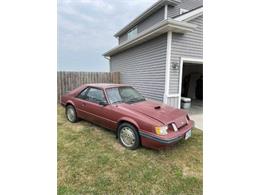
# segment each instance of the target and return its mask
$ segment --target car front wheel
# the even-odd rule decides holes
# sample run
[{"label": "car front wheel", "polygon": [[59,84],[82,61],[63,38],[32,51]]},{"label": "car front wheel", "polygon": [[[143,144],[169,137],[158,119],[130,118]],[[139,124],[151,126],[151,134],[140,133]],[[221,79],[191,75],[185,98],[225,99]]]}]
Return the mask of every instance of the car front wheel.
[{"label": "car front wheel", "polygon": [[119,142],[125,147],[132,150],[137,149],[140,145],[140,140],[139,135],[136,128],[132,125],[128,123],[123,123],[119,126],[118,130],[118,134]]},{"label": "car front wheel", "polygon": [[68,120],[73,123],[77,122],[78,120],[75,108],[71,105],[68,105],[66,108],[66,115]]}]

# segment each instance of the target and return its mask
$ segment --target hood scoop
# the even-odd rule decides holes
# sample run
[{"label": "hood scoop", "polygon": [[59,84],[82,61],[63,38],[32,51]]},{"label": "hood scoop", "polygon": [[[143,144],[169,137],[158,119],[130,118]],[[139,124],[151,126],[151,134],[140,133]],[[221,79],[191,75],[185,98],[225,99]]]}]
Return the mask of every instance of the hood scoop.
[{"label": "hood scoop", "polygon": [[[158,103],[158,102],[150,100],[146,100],[148,101],[145,101],[133,104],[119,104],[118,108],[119,107],[122,107],[122,109],[133,112],[140,113],[151,118],[160,122],[166,125],[174,122],[175,120],[180,118],[181,121],[185,121],[186,119],[186,112],[182,110],[178,109],[176,109],[172,107]],[[184,117],[183,119],[181,118]]]}]

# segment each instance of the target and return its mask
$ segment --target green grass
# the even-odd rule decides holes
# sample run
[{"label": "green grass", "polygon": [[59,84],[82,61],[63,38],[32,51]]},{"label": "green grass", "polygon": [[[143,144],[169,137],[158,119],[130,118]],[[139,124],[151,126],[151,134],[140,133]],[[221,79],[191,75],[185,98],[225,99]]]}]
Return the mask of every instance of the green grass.
[{"label": "green grass", "polygon": [[202,194],[203,179],[202,175],[203,135],[201,130],[194,129],[192,136],[189,140],[180,142],[176,145],[166,150],[157,151],[145,148],[140,148],[133,151],[123,148],[115,137],[114,133],[84,121],[73,124],[66,120],[63,107],[58,106],[58,194],[64,194],[68,195],[73,194],[184,194]]}]

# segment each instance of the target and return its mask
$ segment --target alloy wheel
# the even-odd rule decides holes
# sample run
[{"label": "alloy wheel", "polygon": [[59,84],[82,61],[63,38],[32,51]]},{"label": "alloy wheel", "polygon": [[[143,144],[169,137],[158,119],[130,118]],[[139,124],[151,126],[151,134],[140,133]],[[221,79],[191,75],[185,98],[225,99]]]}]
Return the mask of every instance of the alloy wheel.
[{"label": "alloy wheel", "polygon": [[75,121],[75,116],[76,118],[74,109],[70,107],[70,108],[67,109],[67,116],[70,122],[71,120],[71,122]]},{"label": "alloy wheel", "polygon": [[135,143],[135,135],[132,129],[128,127],[123,127],[120,132],[120,138],[123,144],[127,147],[132,147]]}]

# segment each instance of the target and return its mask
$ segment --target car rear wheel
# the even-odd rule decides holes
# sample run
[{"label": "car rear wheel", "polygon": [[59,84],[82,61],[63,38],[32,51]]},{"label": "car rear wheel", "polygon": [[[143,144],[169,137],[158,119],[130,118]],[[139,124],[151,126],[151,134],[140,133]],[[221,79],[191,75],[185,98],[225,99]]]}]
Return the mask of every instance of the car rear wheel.
[{"label": "car rear wheel", "polygon": [[77,122],[78,120],[75,108],[71,105],[68,105],[66,108],[66,115],[68,120],[73,123]]},{"label": "car rear wheel", "polygon": [[119,142],[125,147],[132,150],[137,149],[140,145],[140,138],[136,128],[132,125],[128,123],[123,123],[119,126],[118,130],[118,134]]}]

